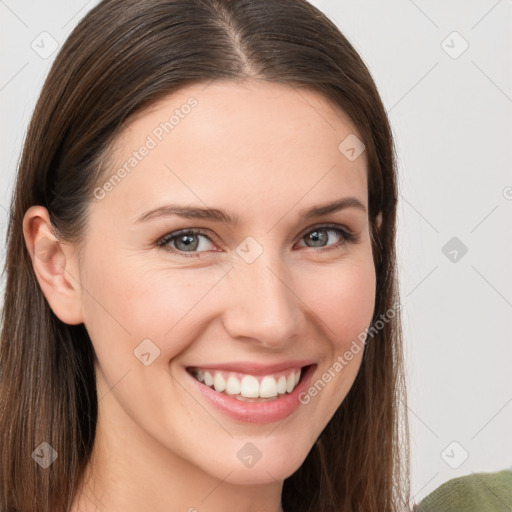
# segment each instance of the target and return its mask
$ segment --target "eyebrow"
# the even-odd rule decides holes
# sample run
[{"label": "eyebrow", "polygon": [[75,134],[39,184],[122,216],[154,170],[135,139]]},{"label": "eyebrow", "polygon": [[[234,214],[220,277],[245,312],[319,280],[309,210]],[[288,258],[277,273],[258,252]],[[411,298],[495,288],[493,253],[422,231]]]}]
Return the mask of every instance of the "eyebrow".
[{"label": "eyebrow", "polygon": [[[235,225],[239,222],[239,217],[225,210],[215,208],[199,207],[170,204],[146,212],[136,219],[135,223],[145,222],[155,218],[171,216],[178,216],[183,218],[194,219],[207,220]],[[346,197],[335,201],[319,205],[300,211],[300,218],[307,219],[323,216],[342,210],[349,208],[356,208],[366,213],[367,209],[361,201],[355,197]]]}]

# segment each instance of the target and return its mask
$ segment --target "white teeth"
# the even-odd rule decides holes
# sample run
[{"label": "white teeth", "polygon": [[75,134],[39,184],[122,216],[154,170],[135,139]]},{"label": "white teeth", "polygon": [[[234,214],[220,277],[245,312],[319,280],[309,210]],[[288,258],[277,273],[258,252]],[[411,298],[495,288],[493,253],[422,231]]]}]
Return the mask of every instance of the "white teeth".
[{"label": "white teeth", "polygon": [[272,397],[277,396],[277,385],[276,381],[273,377],[267,376],[263,378],[263,379],[260,385],[259,392],[259,396],[263,398],[268,398]]},{"label": "white teeth", "polygon": [[295,385],[295,374],[293,373],[291,373],[287,379],[287,383],[286,390],[289,394],[294,389]]},{"label": "white teeth", "polygon": [[242,379],[241,384],[241,389],[240,393],[243,397],[252,398],[257,398],[259,395],[259,384],[258,380],[254,377],[249,375],[245,375]]},{"label": "white teeth", "polygon": [[215,390],[218,392],[223,392],[226,388],[226,383],[221,373],[217,372],[218,373],[215,373],[213,381]]},{"label": "white teeth", "polygon": [[277,393],[282,394],[284,394],[286,391],[287,384],[287,380],[285,376],[281,376],[278,381],[277,384]]},{"label": "white teeth", "polygon": [[210,388],[213,384],[213,379],[211,374],[207,371],[204,374],[204,379],[205,385],[209,386]]},{"label": "white teeth", "polygon": [[237,378],[233,376],[229,376],[227,380],[226,392],[229,394],[234,395],[240,394],[241,388],[240,382]]},{"label": "white teeth", "polygon": [[288,376],[280,375],[277,379],[271,375],[264,376],[259,380],[255,376],[249,375],[244,375],[241,380],[235,375],[224,372],[224,376],[220,371],[195,369],[196,371],[192,372],[196,379],[220,393],[224,392],[229,395],[246,398],[275,398],[286,393],[291,393],[297,385],[300,379],[301,373],[301,368],[290,372]]}]

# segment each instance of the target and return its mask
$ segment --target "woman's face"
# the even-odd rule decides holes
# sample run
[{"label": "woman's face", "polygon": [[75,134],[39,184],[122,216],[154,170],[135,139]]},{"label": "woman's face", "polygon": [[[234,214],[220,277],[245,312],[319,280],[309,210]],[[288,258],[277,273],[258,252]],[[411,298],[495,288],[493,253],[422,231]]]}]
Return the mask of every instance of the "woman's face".
[{"label": "woman's face", "polygon": [[[121,439],[136,452],[143,446],[147,461],[177,460],[228,483],[262,484],[282,480],[297,470],[352,386],[362,360],[360,334],[372,322],[376,283],[369,231],[366,156],[358,144],[353,123],[316,93],[267,82],[215,83],[186,87],[136,119],[120,137],[108,169],[90,205],[86,240],[79,280],[83,286],[80,309],[98,359],[99,430]],[[259,403],[234,399],[238,382],[246,395],[279,393],[278,398]],[[189,369],[200,369],[208,384],[207,369],[219,390],[226,384],[230,391],[203,393],[207,386],[190,374]],[[311,365],[307,380],[288,396],[283,386],[294,387],[293,371]],[[350,197],[345,207],[323,215],[303,213]],[[187,208],[214,212],[185,215]],[[172,240],[164,236],[186,230]],[[169,206],[169,212],[148,213]],[[354,233],[353,239],[336,228]],[[237,221],[227,221],[227,213]],[[307,392],[317,382],[316,391]]]}]

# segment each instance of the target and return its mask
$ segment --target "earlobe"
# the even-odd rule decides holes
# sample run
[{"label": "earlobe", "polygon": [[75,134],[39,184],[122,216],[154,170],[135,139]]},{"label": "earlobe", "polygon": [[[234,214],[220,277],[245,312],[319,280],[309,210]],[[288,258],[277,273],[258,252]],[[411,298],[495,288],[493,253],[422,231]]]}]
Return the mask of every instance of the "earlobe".
[{"label": "earlobe", "polygon": [[382,222],[382,212],[379,212],[376,219],[377,229],[380,229]]},{"label": "earlobe", "polygon": [[49,217],[47,209],[42,206],[32,206],[26,212],[23,221],[23,232],[27,249],[31,257],[35,276],[52,310],[61,321],[70,325],[75,325],[83,322],[81,291],[81,286],[79,281],[78,268],[71,247],[62,243],[55,235]]}]

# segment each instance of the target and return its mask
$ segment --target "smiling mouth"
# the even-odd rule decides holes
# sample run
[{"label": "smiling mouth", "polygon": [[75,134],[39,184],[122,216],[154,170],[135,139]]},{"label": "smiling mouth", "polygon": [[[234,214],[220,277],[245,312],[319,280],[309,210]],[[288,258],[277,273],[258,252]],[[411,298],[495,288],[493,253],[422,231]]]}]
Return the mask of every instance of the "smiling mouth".
[{"label": "smiling mouth", "polygon": [[286,370],[265,375],[253,375],[230,371],[193,367],[187,367],[187,372],[204,385],[219,393],[244,402],[267,402],[277,400],[291,393],[296,388],[302,377],[310,365],[300,368],[291,368]]}]

